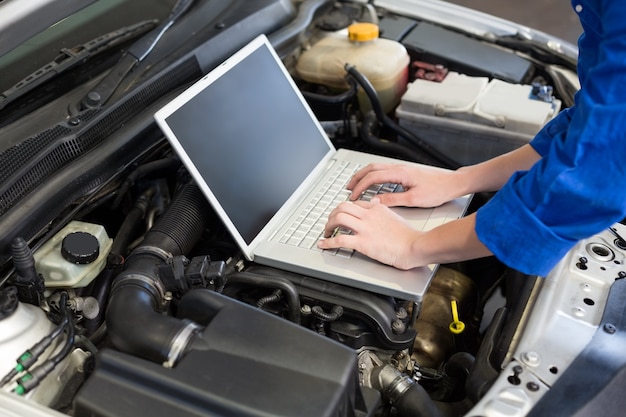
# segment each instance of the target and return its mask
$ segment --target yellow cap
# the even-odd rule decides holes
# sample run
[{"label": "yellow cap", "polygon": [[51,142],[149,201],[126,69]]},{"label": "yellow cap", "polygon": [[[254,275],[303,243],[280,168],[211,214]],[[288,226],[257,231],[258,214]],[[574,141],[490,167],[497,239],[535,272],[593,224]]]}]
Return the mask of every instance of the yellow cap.
[{"label": "yellow cap", "polygon": [[373,40],[379,37],[379,29],[377,25],[372,23],[356,23],[348,26],[348,36],[349,40],[353,41],[362,42]]}]

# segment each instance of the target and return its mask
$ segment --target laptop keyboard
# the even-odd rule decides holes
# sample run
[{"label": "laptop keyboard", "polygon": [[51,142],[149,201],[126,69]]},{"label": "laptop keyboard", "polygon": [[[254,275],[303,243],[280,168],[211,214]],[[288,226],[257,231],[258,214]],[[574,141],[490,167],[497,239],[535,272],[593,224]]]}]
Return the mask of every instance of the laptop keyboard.
[{"label": "laptop keyboard", "polygon": [[[317,251],[322,251],[317,246],[318,240],[323,237],[324,228],[327,222],[329,214],[340,202],[348,200],[351,192],[345,187],[354,174],[362,166],[358,164],[340,161],[326,183],[322,186],[316,195],[302,211],[286,232],[282,235],[279,242]],[[359,200],[369,201],[375,196],[382,193],[402,191],[402,187],[397,184],[374,184],[362,194]],[[324,251],[334,255],[346,257],[351,257],[355,251],[343,248],[339,248]],[[351,234],[350,230],[340,227],[335,230],[335,234]]]}]

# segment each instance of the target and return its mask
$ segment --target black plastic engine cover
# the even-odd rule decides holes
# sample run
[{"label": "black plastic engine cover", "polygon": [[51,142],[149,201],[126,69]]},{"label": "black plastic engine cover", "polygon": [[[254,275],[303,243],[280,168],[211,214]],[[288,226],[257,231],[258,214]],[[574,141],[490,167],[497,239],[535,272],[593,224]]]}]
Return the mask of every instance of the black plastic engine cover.
[{"label": "black plastic engine cover", "polygon": [[184,297],[179,308],[180,315],[206,326],[199,339],[181,361],[173,369],[112,350],[103,350],[97,355],[95,368],[75,399],[75,417],[106,417],[145,416],[156,417],[237,416],[358,417],[372,415],[379,401],[378,392],[359,387],[356,353],[347,347],[295,324],[240,302],[206,290],[193,290]]}]

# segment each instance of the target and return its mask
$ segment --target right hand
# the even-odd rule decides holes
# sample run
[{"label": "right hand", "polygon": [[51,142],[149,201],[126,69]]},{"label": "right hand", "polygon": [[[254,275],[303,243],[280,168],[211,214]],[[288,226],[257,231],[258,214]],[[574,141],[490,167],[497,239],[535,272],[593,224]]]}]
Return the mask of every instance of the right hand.
[{"label": "right hand", "polygon": [[388,183],[402,184],[404,192],[380,194],[376,196],[380,203],[390,207],[396,206],[417,207],[436,207],[462,195],[460,191],[460,177],[455,171],[429,166],[417,166],[398,164],[388,164],[372,163],[357,172],[346,187],[352,191],[351,199],[356,201],[366,189],[373,184]]},{"label": "right hand", "polygon": [[[364,201],[342,202],[330,213],[324,232],[324,239],[318,241],[318,247],[322,249],[340,248],[353,249],[364,255],[383,263],[399,269],[405,270],[418,266],[426,265],[426,261],[414,249],[419,238],[423,237],[423,232],[414,229],[400,216],[386,206],[378,203],[373,198],[371,202]],[[342,227],[352,230],[351,234],[334,234],[336,227]]]}]

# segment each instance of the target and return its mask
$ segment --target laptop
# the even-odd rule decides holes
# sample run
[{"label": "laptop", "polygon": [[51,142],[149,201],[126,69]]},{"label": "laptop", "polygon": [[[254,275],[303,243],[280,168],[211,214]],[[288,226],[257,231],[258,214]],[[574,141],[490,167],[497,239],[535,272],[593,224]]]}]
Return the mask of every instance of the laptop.
[{"label": "laptop", "polygon": [[[265,35],[260,35],[155,113],[156,121],[248,260],[347,286],[420,303],[438,266],[432,265],[404,271],[380,263],[358,253],[323,251],[317,248],[316,239],[307,238],[306,247],[293,244],[294,224],[312,205],[311,199],[320,200],[320,189],[338,176],[347,181],[351,173],[337,174],[337,170],[357,169],[372,162],[407,163],[396,159],[343,149],[336,150]],[[393,208],[417,229],[427,230],[465,214],[471,196],[465,196],[435,208]],[[342,188],[343,200],[349,193]]]}]

